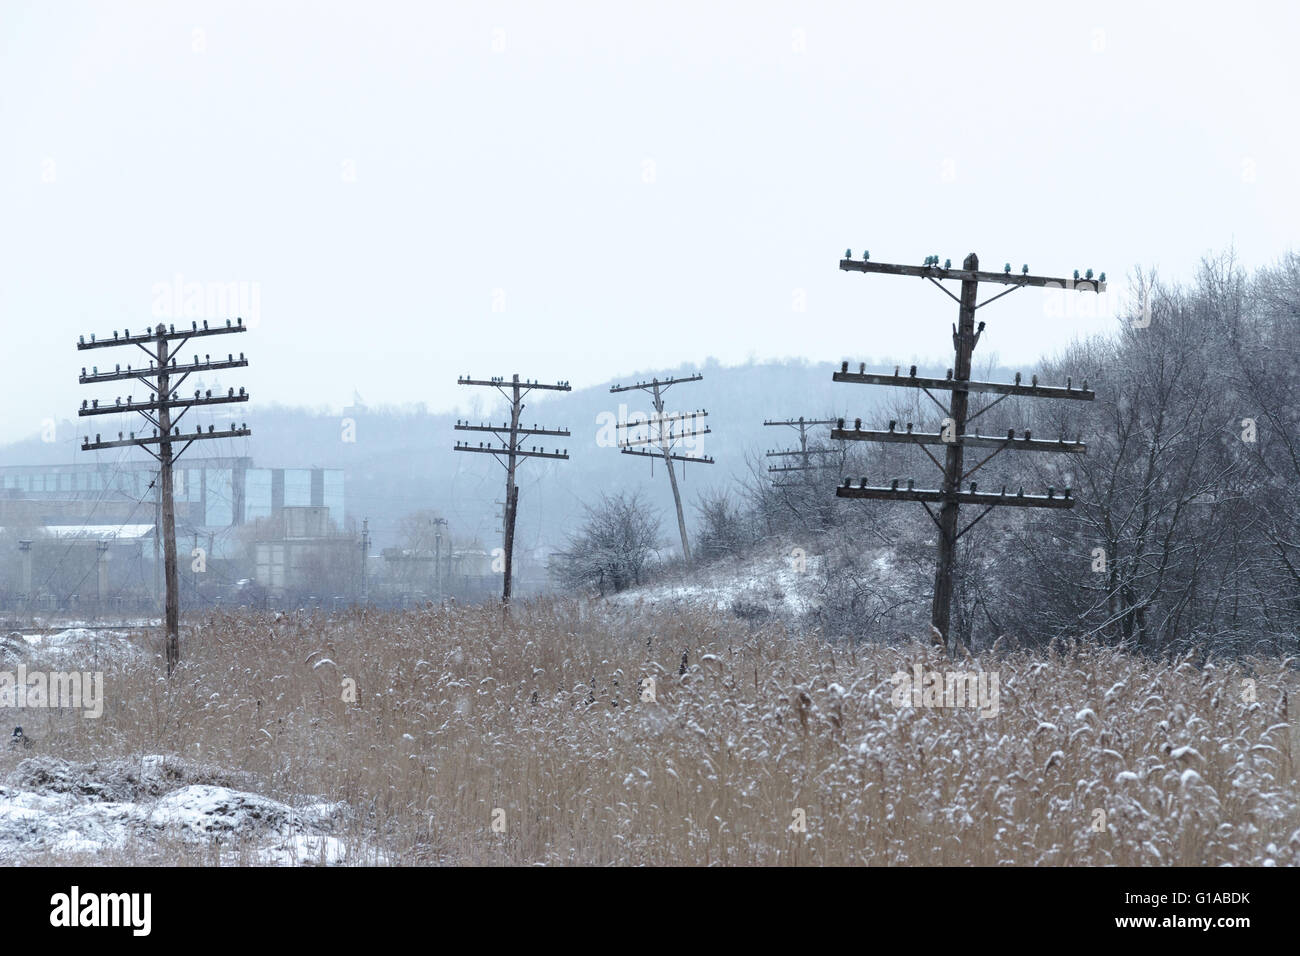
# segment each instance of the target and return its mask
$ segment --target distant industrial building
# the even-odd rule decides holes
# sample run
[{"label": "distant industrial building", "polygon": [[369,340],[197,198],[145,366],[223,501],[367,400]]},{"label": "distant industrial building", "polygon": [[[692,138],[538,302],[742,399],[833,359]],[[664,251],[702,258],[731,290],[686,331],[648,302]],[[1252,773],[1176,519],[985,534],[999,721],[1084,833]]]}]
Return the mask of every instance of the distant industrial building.
[{"label": "distant industrial building", "polygon": [[[147,462],[0,466],[0,605],[50,609],[95,601],[131,606],[152,604],[158,588],[156,467]],[[268,595],[282,596],[308,590],[316,583],[338,585],[346,559],[359,566],[355,535],[345,535],[344,471],[320,468],[259,468],[247,457],[184,458],[174,471],[176,528],[181,557],[183,590],[191,555],[201,549],[204,574],[190,573],[191,598],[218,600],[239,581],[256,579]]]},{"label": "distant industrial building", "polygon": [[[256,468],[249,457],[184,459],[173,472],[178,538],[194,532],[206,535],[272,515],[287,507],[327,508],[328,518],[341,527],[344,519],[344,471],[337,469],[311,468]],[[11,515],[26,517],[38,514],[41,525],[106,524],[115,522],[152,523],[157,469],[145,461],[114,465],[105,463],[27,466],[0,466],[0,524],[11,522]]]},{"label": "distant industrial building", "polygon": [[345,597],[348,593],[359,589],[363,563],[356,535],[340,534],[331,522],[329,509],[325,507],[285,507],[278,512],[279,522],[255,543],[255,583],[268,594],[276,597],[314,592],[316,597]]}]

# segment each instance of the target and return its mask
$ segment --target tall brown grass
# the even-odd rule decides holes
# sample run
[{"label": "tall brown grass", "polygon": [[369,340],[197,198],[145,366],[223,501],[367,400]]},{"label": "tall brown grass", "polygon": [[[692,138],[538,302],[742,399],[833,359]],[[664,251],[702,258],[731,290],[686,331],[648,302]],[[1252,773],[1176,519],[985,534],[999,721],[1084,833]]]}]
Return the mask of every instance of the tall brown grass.
[{"label": "tall brown grass", "polygon": [[[1280,661],[1162,662],[1088,645],[950,661],[927,645],[865,646],[746,624],[720,614],[607,609],[568,601],[518,606],[506,622],[499,608],[207,617],[187,627],[180,670],[167,680],[154,636],[138,637],[159,659],[106,664],[107,708],[98,721],[56,712],[24,715],[41,753],[82,761],[166,752],[253,776],[269,796],[315,795],[353,807],[349,838],[401,864],[1019,864],[1300,864],[1300,838],[1291,673]],[[891,703],[891,675],[919,661],[932,670],[987,669],[1000,676],[1000,713],[986,720],[970,709],[900,708]],[[655,679],[655,701],[643,700],[639,684]],[[343,700],[346,678],[356,681],[357,702]],[[25,753],[0,756],[0,771],[12,768]],[[804,833],[793,827],[799,809],[807,817]]]}]

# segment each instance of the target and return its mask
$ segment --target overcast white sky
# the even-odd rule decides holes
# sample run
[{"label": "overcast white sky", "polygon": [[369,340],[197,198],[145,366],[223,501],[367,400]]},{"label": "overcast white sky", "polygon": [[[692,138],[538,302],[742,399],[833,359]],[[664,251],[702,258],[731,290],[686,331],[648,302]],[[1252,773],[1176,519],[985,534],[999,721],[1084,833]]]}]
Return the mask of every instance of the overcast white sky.
[{"label": "overcast white sky", "polygon": [[[145,326],[161,308],[158,284],[240,282],[258,297],[254,331],[233,341],[253,362],[240,381],[259,399],[339,408],[358,390],[367,403],[455,404],[457,373],[571,380],[576,387],[680,361],[941,356],[955,306],[927,283],[838,271],[845,247],[893,262],[979,253],[986,269],[1027,262],[1039,274],[1104,268],[1114,287],[1137,263],[1180,279],[1206,254],[1233,243],[1246,266],[1265,264],[1296,244],[1300,191],[1296,4],[718,3],[85,3],[0,1],[0,293],[9,415],[0,420],[0,441],[35,433],[45,417],[69,418],[83,397],[112,397],[77,385],[79,334]],[[1050,315],[1041,292],[1021,291],[988,310],[981,350],[1020,363],[1111,324],[1089,307],[1065,317]]]}]

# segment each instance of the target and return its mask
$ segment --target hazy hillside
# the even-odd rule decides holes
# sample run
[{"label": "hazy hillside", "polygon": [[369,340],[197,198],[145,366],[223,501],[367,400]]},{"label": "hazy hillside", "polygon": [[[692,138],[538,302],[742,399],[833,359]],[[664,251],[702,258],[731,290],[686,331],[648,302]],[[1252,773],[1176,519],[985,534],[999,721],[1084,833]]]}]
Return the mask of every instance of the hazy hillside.
[{"label": "hazy hillside", "polygon": [[[350,408],[345,412],[259,405],[255,398],[238,413],[253,429],[251,440],[211,443],[199,452],[223,455],[247,454],[262,467],[328,467],[345,469],[348,519],[369,519],[376,548],[395,544],[399,520],[406,513],[431,507],[446,515],[456,538],[478,537],[487,544],[495,539],[504,478],[503,469],[490,457],[453,452],[455,439],[480,436],[454,432],[455,414],[432,414],[422,409]],[[832,383],[833,364],[788,361],[727,367],[712,362],[700,367],[646,370],[617,384],[702,372],[704,381],[674,386],[668,393],[669,410],[707,409],[710,433],[701,439],[700,451],[715,458],[716,465],[688,465],[681,484],[690,522],[694,516],[690,506],[702,491],[748,477],[747,455],[761,457],[765,449],[794,446],[795,430],[762,426],[765,419],[870,415],[873,404],[893,397],[884,390]],[[660,462],[625,455],[597,444],[603,425],[625,405],[627,414],[649,410],[648,398],[641,392],[611,394],[607,383],[566,393],[534,393],[524,414],[524,422],[568,427],[572,438],[547,441],[569,449],[570,461],[528,460],[520,469],[521,501],[518,530],[520,547],[530,549],[561,546],[571,526],[600,491],[639,490],[662,514],[666,542],[674,541],[671,493]],[[38,436],[0,448],[0,464],[79,463],[93,454],[79,451],[85,421],[59,422],[56,442],[42,442]],[[472,421],[502,421],[502,402],[491,403],[490,390],[465,388],[467,400],[482,403]],[[100,420],[95,429],[107,433],[141,425]],[[344,418],[354,420],[353,441],[345,441]],[[466,369],[466,373],[485,377],[494,370]],[[943,369],[925,367],[924,374],[943,374]]]}]

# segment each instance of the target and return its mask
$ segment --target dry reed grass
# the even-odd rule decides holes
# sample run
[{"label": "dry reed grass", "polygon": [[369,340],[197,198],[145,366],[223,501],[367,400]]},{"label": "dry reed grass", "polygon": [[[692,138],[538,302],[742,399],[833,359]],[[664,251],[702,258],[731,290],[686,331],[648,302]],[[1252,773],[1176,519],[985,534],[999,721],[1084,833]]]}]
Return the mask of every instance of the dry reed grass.
[{"label": "dry reed grass", "polygon": [[[1291,674],[1280,662],[1163,663],[1093,646],[983,656],[957,665],[920,642],[891,647],[836,643],[771,627],[754,629],[721,614],[613,610],[566,601],[519,606],[505,625],[499,608],[210,617],[190,627],[180,671],[169,682],[158,663],[107,663],[107,706],[99,721],[53,712],[31,716],[28,729],[43,753],[80,761],[165,752],[254,775],[267,795],[286,800],[303,793],[346,802],[355,810],[345,838],[402,864],[1225,864],[1300,864],[1294,724],[1284,703]],[[1000,713],[985,720],[969,709],[898,708],[891,701],[891,674],[918,661],[935,670],[986,668],[1000,675]],[[655,701],[639,700],[638,684],[654,677]],[[178,849],[173,861],[204,863],[207,855]],[[160,862],[124,850],[109,862]],[[342,700],[344,678],[356,680],[357,703]],[[22,753],[0,754],[0,773],[14,767]],[[806,812],[806,833],[791,829],[797,807]],[[1257,702],[1244,700],[1245,680],[1255,681]],[[504,810],[504,833],[491,828],[496,808]]]}]

